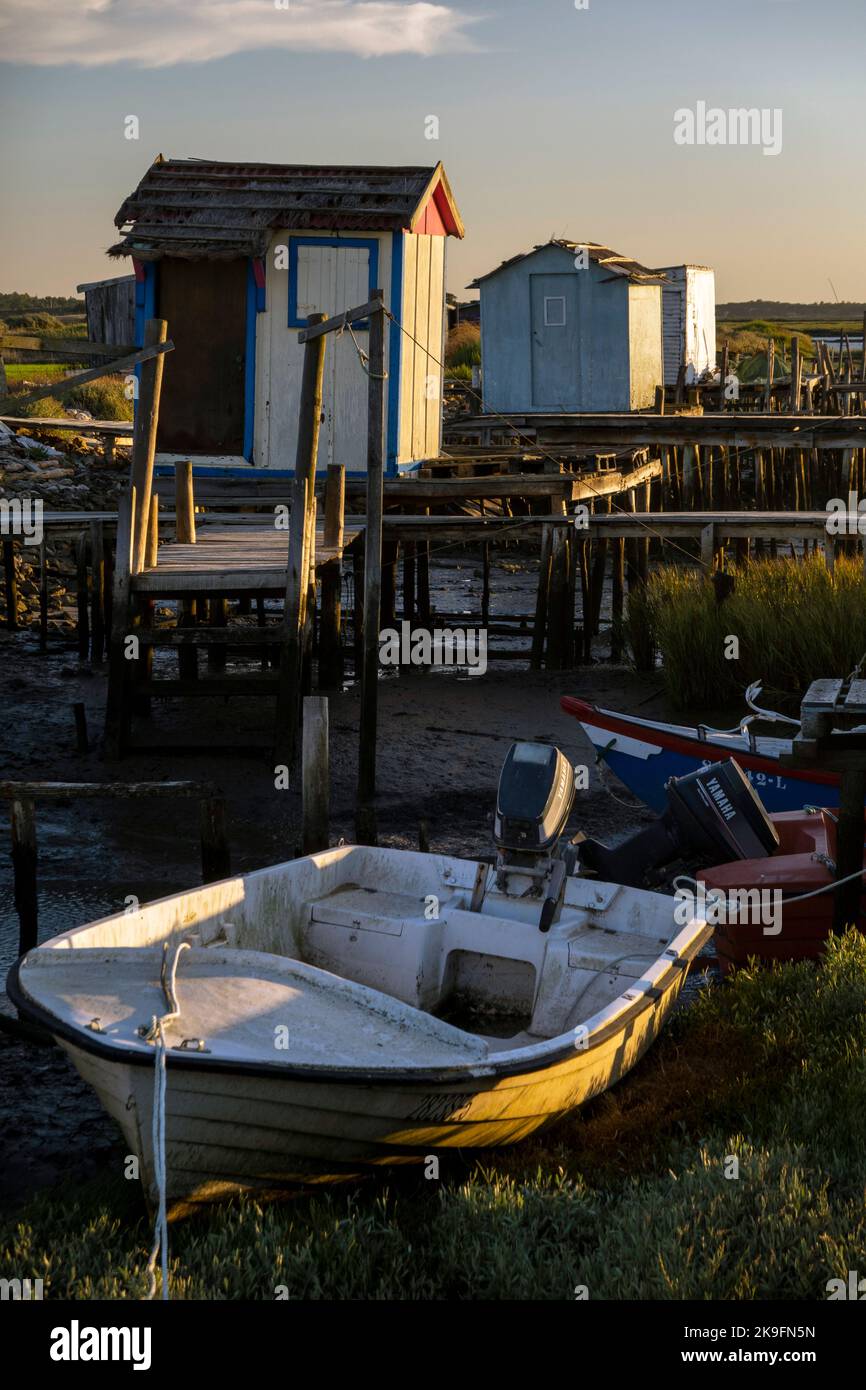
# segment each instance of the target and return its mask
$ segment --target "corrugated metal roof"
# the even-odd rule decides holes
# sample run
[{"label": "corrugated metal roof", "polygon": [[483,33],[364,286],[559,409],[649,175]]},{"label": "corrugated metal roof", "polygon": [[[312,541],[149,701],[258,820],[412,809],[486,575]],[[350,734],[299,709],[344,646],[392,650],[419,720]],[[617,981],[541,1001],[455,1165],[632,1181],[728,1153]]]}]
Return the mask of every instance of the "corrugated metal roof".
[{"label": "corrugated metal roof", "polygon": [[221,162],[195,159],[173,160],[158,156],[132,195],[125,200],[114,221],[124,236],[107,254],[152,259],[167,255],[195,258],[232,257],[264,254],[274,229],[330,231],[379,231],[412,227],[413,220],[434,191],[441,208],[443,198],[454,235],[463,236],[463,226],[441,165],[404,167],[296,165]]},{"label": "corrugated metal roof", "polygon": [[501,263],[498,267],[473,281],[467,288],[479,288],[482,282],[552,245],[576,254],[578,250],[586,249],[590,260],[601,267],[611,270],[611,277],[620,276],[639,283],[661,283],[665,278],[663,272],[651,270],[629,257],[623,256],[610,248],[597,243],[574,241],[556,238],[534,247],[530,251],[516,255]]}]

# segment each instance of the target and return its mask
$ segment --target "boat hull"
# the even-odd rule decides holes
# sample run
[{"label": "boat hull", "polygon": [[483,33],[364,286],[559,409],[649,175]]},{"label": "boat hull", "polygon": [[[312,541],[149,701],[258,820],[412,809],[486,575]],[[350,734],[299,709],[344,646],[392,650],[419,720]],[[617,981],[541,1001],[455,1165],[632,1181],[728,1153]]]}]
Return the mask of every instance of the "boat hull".
[{"label": "boat hull", "polygon": [[[168,1065],[165,1109],[167,1201],[171,1217],[182,1216],[198,1206],[244,1191],[271,1197],[302,1185],[341,1182],[377,1167],[417,1163],[446,1149],[491,1149],[515,1144],[588,1102],[624,1077],[655,1041],[678,997],[687,973],[680,968],[653,1002],[633,1018],[627,1029],[547,1067],[502,1078],[477,1077],[460,1081],[370,1084],[255,1076]],[[99,1057],[57,1037],[83,1079],[91,1085],[139,1162],[143,1189],[150,1208],[158,1202],[152,1148],[153,1070]]]},{"label": "boat hull", "polygon": [[564,711],[578,720],[600,756],[632,792],[659,814],[667,808],[665,786],[670,778],[684,776],[717,761],[735,757],[770,813],[802,810],[805,805],[839,806],[839,776],[803,773],[781,765],[778,753],[790,750],[790,741],[778,739],[759,739],[759,752],[751,751],[748,736],[709,733],[702,739],[686,727],[639,719],[595,706],[567,695],[560,700]]},{"label": "boat hull", "polygon": [[[766,965],[816,959],[821,955],[833,930],[835,905],[833,892],[825,892],[797,901],[786,901],[828,887],[834,879],[829,864],[837,859],[835,818],[820,811],[810,814],[787,813],[772,817],[780,839],[779,851],[768,858],[735,861],[699,872],[697,876],[707,887],[728,894],[738,891],[753,894],[754,909],[758,909],[758,893],[782,892],[784,898],[778,920],[762,920],[759,910],[748,910],[749,920],[721,921],[714,929],[714,943],[721,972],[725,975],[755,959]],[[865,920],[866,896],[861,901],[861,923]]]}]

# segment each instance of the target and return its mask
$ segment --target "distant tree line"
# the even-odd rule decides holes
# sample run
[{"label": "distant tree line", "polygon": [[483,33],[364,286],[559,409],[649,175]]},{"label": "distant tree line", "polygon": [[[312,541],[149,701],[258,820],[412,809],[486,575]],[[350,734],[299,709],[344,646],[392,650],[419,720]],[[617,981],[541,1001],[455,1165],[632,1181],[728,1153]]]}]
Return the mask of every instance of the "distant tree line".
[{"label": "distant tree line", "polygon": [[866,310],[866,304],[861,302],[841,301],[825,301],[806,303],[796,303],[781,301],[754,300],[719,304],[715,307],[718,319],[746,320],[759,319],[772,321],[787,320],[835,320],[860,318]]},{"label": "distant tree line", "polygon": [[21,292],[0,292],[0,315],[37,312],[71,313],[84,311],[85,306],[83,298],[64,296],[35,296]]}]

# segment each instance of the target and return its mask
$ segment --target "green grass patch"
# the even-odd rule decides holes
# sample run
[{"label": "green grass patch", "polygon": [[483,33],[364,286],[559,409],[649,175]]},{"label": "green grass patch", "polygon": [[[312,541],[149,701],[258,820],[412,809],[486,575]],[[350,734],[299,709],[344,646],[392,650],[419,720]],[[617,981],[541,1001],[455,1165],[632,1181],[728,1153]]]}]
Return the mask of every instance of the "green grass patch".
[{"label": "green grass patch", "polygon": [[[171,1226],[172,1296],[207,1299],[273,1299],[281,1286],[295,1299],[572,1299],[579,1285],[594,1299],[824,1299],[827,1282],[866,1265],[866,941],[853,932],[831,943],[823,963],[739,972],[731,981],[704,989],[692,1007],[679,1014],[647,1058],[625,1082],[541,1137],[478,1161],[443,1153],[439,1182],[404,1172],[270,1206],[242,1199]],[[0,1277],[43,1277],[46,1298],[134,1298],[143,1295],[150,1233],[132,1185],[119,1180],[36,1200],[0,1230]]]},{"label": "green grass patch", "polygon": [[[860,558],[839,556],[831,574],[821,555],[813,554],[804,559],[782,558],[761,560],[735,572],[736,588],[724,603],[717,604],[713,587],[702,573],[670,566],[653,573],[645,589],[630,592],[626,625],[634,660],[646,669],[648,653],[660,652],[666,689],[676,708],[714,708],[740,702],[746,685],[761,679],[766,697],[793,714],[810,682],[822,676],[843,675],[852,670],[866,649],[866,583]],[[739,639],[739,658],[726,659],[726,639],[731,634]]]},{"label": "green grass patch", "polygon": [[26,381],[37,385],[59,380],[76,369],[73,365],[64,363],[6,363],[5,368],[7,379],[10,387],[14,387]]}]

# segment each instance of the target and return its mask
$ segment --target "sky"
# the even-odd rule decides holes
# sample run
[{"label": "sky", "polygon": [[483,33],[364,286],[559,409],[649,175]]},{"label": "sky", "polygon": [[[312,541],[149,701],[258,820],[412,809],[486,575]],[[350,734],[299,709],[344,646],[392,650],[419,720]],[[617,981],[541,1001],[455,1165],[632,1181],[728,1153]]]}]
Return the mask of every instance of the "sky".
[{"label": "sky", "polygon": [[[463,297],[466,284],[507,257],[556,236],[605,244],[651,267],[691,262],[716,269],[717,299],[866,300],[863,55],[866,51],[866,0],[730,0],[708,5],[682,0],[461,0],[453,4],[355,0],[0,0],[0,290],[69,295],[78,283],[126,272],[127,266],[104,256],[114,237],[114,214],[157,155],[280,162],[444,165],[467,229],[463,242],[448,242],[448,289]],[[759,143],[739,143],[728,110],[751,107],[766,113]],[[130,116],[137,117],[138,139],[126,139]]]}]

